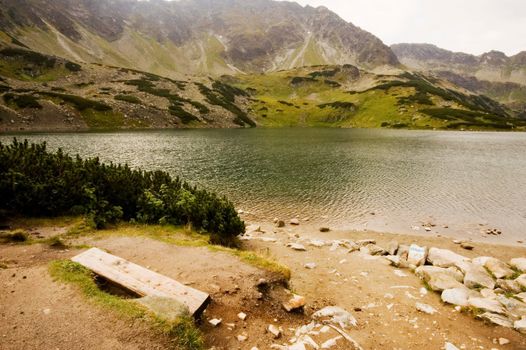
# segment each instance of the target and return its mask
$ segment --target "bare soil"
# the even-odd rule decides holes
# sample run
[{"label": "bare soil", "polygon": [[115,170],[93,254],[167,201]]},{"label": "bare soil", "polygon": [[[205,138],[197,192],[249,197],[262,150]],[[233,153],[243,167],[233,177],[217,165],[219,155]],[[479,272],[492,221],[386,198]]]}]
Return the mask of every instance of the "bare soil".
[{"label": "bare soil", "polygon": [[[101,239],[84,238],[76,242],[98,247],[210,294],[213,300],[198,325],[204,334],[207,348],[222,349],[270,349],[270,345],[287,343],[298,327],[309,323],[313,312],[325,306],[336,305],[349,311],[357,318],[358,326],[346,330],[364,349],[442,349],[447,340],[462,349],[526,349],[526,337],[513,330],[486,324],[468,313],[462,313],[441,302],[438,294],[423,291],[421,282],[408,270],[400,270],[408,276],[401,277],[381,258],[377,259],[341,248],[331,251],[329,246],[319,248],[307,245],[308,239],[376,239],[382,247],[394,239],[400,242],[447,248],[470,257],[489,255],[506,261],[513,257],[526,256],[526,248],[475,243],[474,251],[464,250],[446,238],[394,235],[369,232],[338,232],[320,233],[316,228],[303,225],[278,229],[269,223],[261,225],[264,232],[257,236],[275,238],[277,242],[245,241],[243,247],[270,256],[291,268],[290,289],[308,299],[304,313],[286,313],[280,304],[290,297],[277,276],[239,261],[235,256],[201,247],[180,247],[143,237],[108,237]],[[53,260],[69,258],[79,253],[81,249],[56,250],[44,244],[22,245],[0,244],[0,261],[6,268],[0,270],[0,349],[167,349],[170,345],[168,338],[160,336],[142,321],[124,320],[92,303],[74,287],[53,281],[48,272],[48,263]],[[438,314],[428,315],[416,310],[415,302],[429,304],[437,310]],[[282,336],[276,340],[265,329],[270,323],[282,328]],[[63,232],[61,228],[34,228],[46,237]],[[286,243],[298,241],[306,246],[307,251],[299,252],[286,247]],[[332,349],[352,349],[344,340],[339,340]],[[313,337],[320,345],[335,333]],[[222,319],[222,323],[215,328],[207,321],[213,318]],[[501,337],[510,340],[510,344],[500,346],[494,342]],[[268,281],[268,289],[256,287],[262,278]],[[244,322],[237,317],[239,311],[248,314]],[[305,269],[304,264],[314,262],[317,266],[313,269]],[[241,343],[237,340],[237,335],[247,335],[247,340]]]}]

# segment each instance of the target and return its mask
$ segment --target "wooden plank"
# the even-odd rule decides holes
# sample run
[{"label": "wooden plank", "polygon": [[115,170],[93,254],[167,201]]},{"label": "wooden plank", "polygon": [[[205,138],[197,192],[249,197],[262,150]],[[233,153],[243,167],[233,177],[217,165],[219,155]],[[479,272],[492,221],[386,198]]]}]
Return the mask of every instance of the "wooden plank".
[{"label": "wooden plank", "polygon": [[172,279],[116,256],[107,253],[97,248],[92,248],[72,258],[72,261],[79,263],[97,274],[120,286],[133,292],[141,296],[155,296],[173,298],[187,306],[190,312],[194,316],[199,315],[206,307],[210,301],[210,296],[206,293],[184,285]]}]

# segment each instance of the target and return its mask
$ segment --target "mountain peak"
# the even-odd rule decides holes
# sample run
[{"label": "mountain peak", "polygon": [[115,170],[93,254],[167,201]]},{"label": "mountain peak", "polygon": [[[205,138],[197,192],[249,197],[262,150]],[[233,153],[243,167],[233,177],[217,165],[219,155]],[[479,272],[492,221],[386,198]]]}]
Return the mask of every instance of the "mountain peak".
[{"label": "mountain peak", "polygon": [[24,4],[20,5],[21,0],[0,0],[0,29],[32,49],[49,54],[56,54],[72,60],[107,64],[132,68],[170,76],[187,73],[220,75],[241,72],[259,72],[322,64],[350,64],[369,69],[385,65],[398,66],[399,62],[393,52],[376,37],[345,21],[325,7],[303,7],[296,3],[266,0],[186,0],[169,2],[165,1],[109,0],[22,0]]}]

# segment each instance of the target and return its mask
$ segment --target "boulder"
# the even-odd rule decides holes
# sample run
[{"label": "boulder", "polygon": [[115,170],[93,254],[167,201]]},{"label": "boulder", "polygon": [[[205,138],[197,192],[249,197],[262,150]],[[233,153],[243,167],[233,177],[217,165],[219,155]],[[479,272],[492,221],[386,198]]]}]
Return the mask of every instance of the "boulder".
[{"label": "boulder", "polygon": [[520,289],[526,290],[526,274],[522,274],[524,275],[521,275],[517,278],[515,280],[519,285],[522,288]]},{"label": "boulder", "polygon": [[276,226],[279,228],[285,227],[285,222],[283,220],[279,220],[276,222]]},{"label": "boulder", "polygon": [[402,259],[407,260],[407,259],[409,252],[409,246],[407,245],[400,245],[397,252],[397,256],[398,256]]},{"label": "boulder", "polygon": [[388,255],[384,257],[388,262],[389,260],[389,264],[393,266],[398,267],[400,264],[400,257],[396,255]]},{"label": "boulder", "polygon": [[313,262],[311,263],[307,263],[303,266],[307,269],[313,269],[317,267],[317,264]]},{"label": "boulder", "polygon": [[515,259],[511,259],[510,264],[512,267],[523,272],[526,272],[526,258],[513,258]]},{"label": "boulder", "polygon": [[490,257],[482,256],[484,257],[477,257],[473,259],[472,260],[471,262],[477,265],[484,266],[489,259],[493,259]]},{"label": "boulder", "polygon": [[386,251],[381,247],[374,244],[369,244],[365,246],[363,246],[360,248],[360,252],[371,255],[375,256],[378,255],[385,255],[386,253]]},{"label": "boulder", "polygon": [[459,270],[453,267],[447,268],[443,268],[427,265],[418,267],[415,271],[415,274],[420,278],[427,282],[431,279],[431,276],[438,274],[445,274],[451,276],[459,282],[463,282],[464,276]]},{"label": "boulder", "polygon": [[508,280],[500,279],[496,281],[496,287],[500,288],[506,292],[512,293],[516,294],[521,292],[521,287],[519,283],[515,280]]},{"label": "boulder", "polygon": [[468,305],[484,311],[490,312],[498,314],[503,314],[506,312],[505,311],[501,304],[497,300],[485,298],[474,297],[470,297],[468,300]]},{"label": "boulder", "polygon": [[438,273],[440,274],[435,274],[431,276],[431,278],[427,282],[429,286],[433,291],[440,292],[444,290],[449,289],[462,288],[464,285],[451,276],[443,273]]},{"label": "boulder", "polygon": [[387,251],[389,255],[396,255],[397,252],[399,247],[399,243],[398,242],[393,240],[394,241],[389,242],[388,246],[387,247]]},{"label": "boulder", "polygon": [[464,283],[468,288],[478,288],[482,287],[490,289],[494,289],[495,285],[495,281],[493,279],[482,266],[474,264],[466,264],[464,267],[465,270]]},{"label": "boulder", "polygon": [[515,297],[524,302],[526,302],[526,292],[521,292],[523,293],[520,293],[516,295],[515,296]]},{"label": "boulder", "polygon": [[485,312],[485,313],[478,315],[477,317],[487,321],[494,324],[504,327],[510,328],[514,327],[512,321],[507,318],[507,317],[497,314],[489,312]]},{"label": "boulder", "polygon": [[498,259],[494,258],[488,258],[484,265],[496,278],[508,278],[512,276],[513,276],[514,272],[508,265]]},{"label": "boulder", "polygon": [[294,218],[290,220],[290,224],[293,225],[299,225],[300,223],[299,219],[298,218]]},{"label": "boulder", "polygon": [[458,306],[464,307],[468,306],[469,291],[466,287],[462,286],[462,287],[450,289],[443,290],[441,297],[442,301],[446,303]]},{"label": "boulder", "polygon": [[509,298],[503,295],[500,295],[495,298],[503,305],[506,310],[507,315],[514,319],[520,319],[526,316],[526,304],[514,298]]},{"label": "boulder", "polygon": [[427,257],[428,262],[434,266],[441,267],[448,267],[457,266],[458,263],[466,261],[469,261],[469,258],[463,256],[446,249],[431,248]]},{"label": "boulder", "polygon": [[497,294],[492,289],[482,288],[484,289],[480,290],[480,294],[481,294],[483,298],[494,299],[498,298],[497,297]]},{"label": "boulder", "polygon": [[427,254],[427,247],[422,247],[415,244],[413,244],[409,247],[409,251],[408,255],[407,260],[410,265],[419,266],[424,264],[426,260]]},{"label": "boulder", "polygon": [[320,232],[325,233],[330,231],[330,228],[326,227],[321,227],[319,230]]},{"label": "boulder", "polygon": [[463,242],[459,245],[464,249],[468,250],[472,250],[476,247],[472,244],[474,243],[468,242]]},{"label": "boulder", "polygon": [[514,323],[513,327],[519,332],[523,334],[526,334],[526,318],[524,318],[522,319],[514,322]]}]

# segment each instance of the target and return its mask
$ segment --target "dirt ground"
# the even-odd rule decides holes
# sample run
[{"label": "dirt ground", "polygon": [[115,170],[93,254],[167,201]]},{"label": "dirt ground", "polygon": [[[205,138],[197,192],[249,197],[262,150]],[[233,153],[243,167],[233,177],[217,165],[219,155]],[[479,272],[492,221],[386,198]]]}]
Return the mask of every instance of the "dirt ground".
[{"label": "dirt ground", "polygon": [[[285,344],[292,338],[298,327],[309,323],[313,312],[325,306],[336,305],[350,311],[358,321],[357,327],[345,330],[365,349],[442,349],[447,340],[461,349],[526,349],[526,337],[512,330],[487,324],[442,303],[438,294],[422,290],[423,285],[408,269],[397,272],[381,258],[370,257],[357,252],[349,253],[343,247],[332,251],[329,246],[318,248],[307,244],[307,239],[375,239],[382,247],[395,238],[399,242],[447,248],[470,257],[490,255],[506,261],[513,257],[526,256],[526,249],[519,247],[476,244],[473,251],[464,250],[447,238],[401,236],[368,232],[338,232],[320,233],[316,228],[303,225],[278,229],[268,223],[261,225],[263,232],[254,235],[277,240],[273,243],[256,240],[244,241],[244,247],[274,258],[292,269],[290,289],[308,299],[304,314],[286,313],[280,303],[289,298],[276,275],[240,262],[238,258],[225,253],[212,251],[204,247],[181,247],[142,237],[106,237],[99,239],[84,238],[75,242],[98,247],[210,294],[213,300],[199,325],[205,336],[207,348],[220,349],[270,349],[271,344]],[[169,347],[168,339],[156,334],[144,322],[124,320],[89,302],[75,287],[52,281],[47,269],[49,261],[72,257],[83,250],[79,249],[57,250],[43,244],[24,245],[0,244],[0,262],[8,267],[0,270],[0,349],[165,349]],[[436,315],[427,315],[416,310],[415,302],[427,303],[439,311]],[[281,327],[282,335],[278,340],[265,330],[270,323]],[[301,242],[308,251],[299,252],[285,246],[290,242]],[[338,334],[334,332],[312,336],[318,344]],[[353,349],[345,340],[339,339],[332,350]],[[64,232],[59,228],[41,230],[44,237]],[[256,287],[262,278],[269,282],[269,291]],[[214,317],[223,320],[216,328],[207,322]],[[507,338],[511,343],[502,346],[494,342],[499,338]],[[239,311],[248,314],[244,322],[237,317]],[[305,263],[316,263],[315,269],[305,269]],[[237,335],[245,335],[248,340],[241,342],[237,339]]]}]

